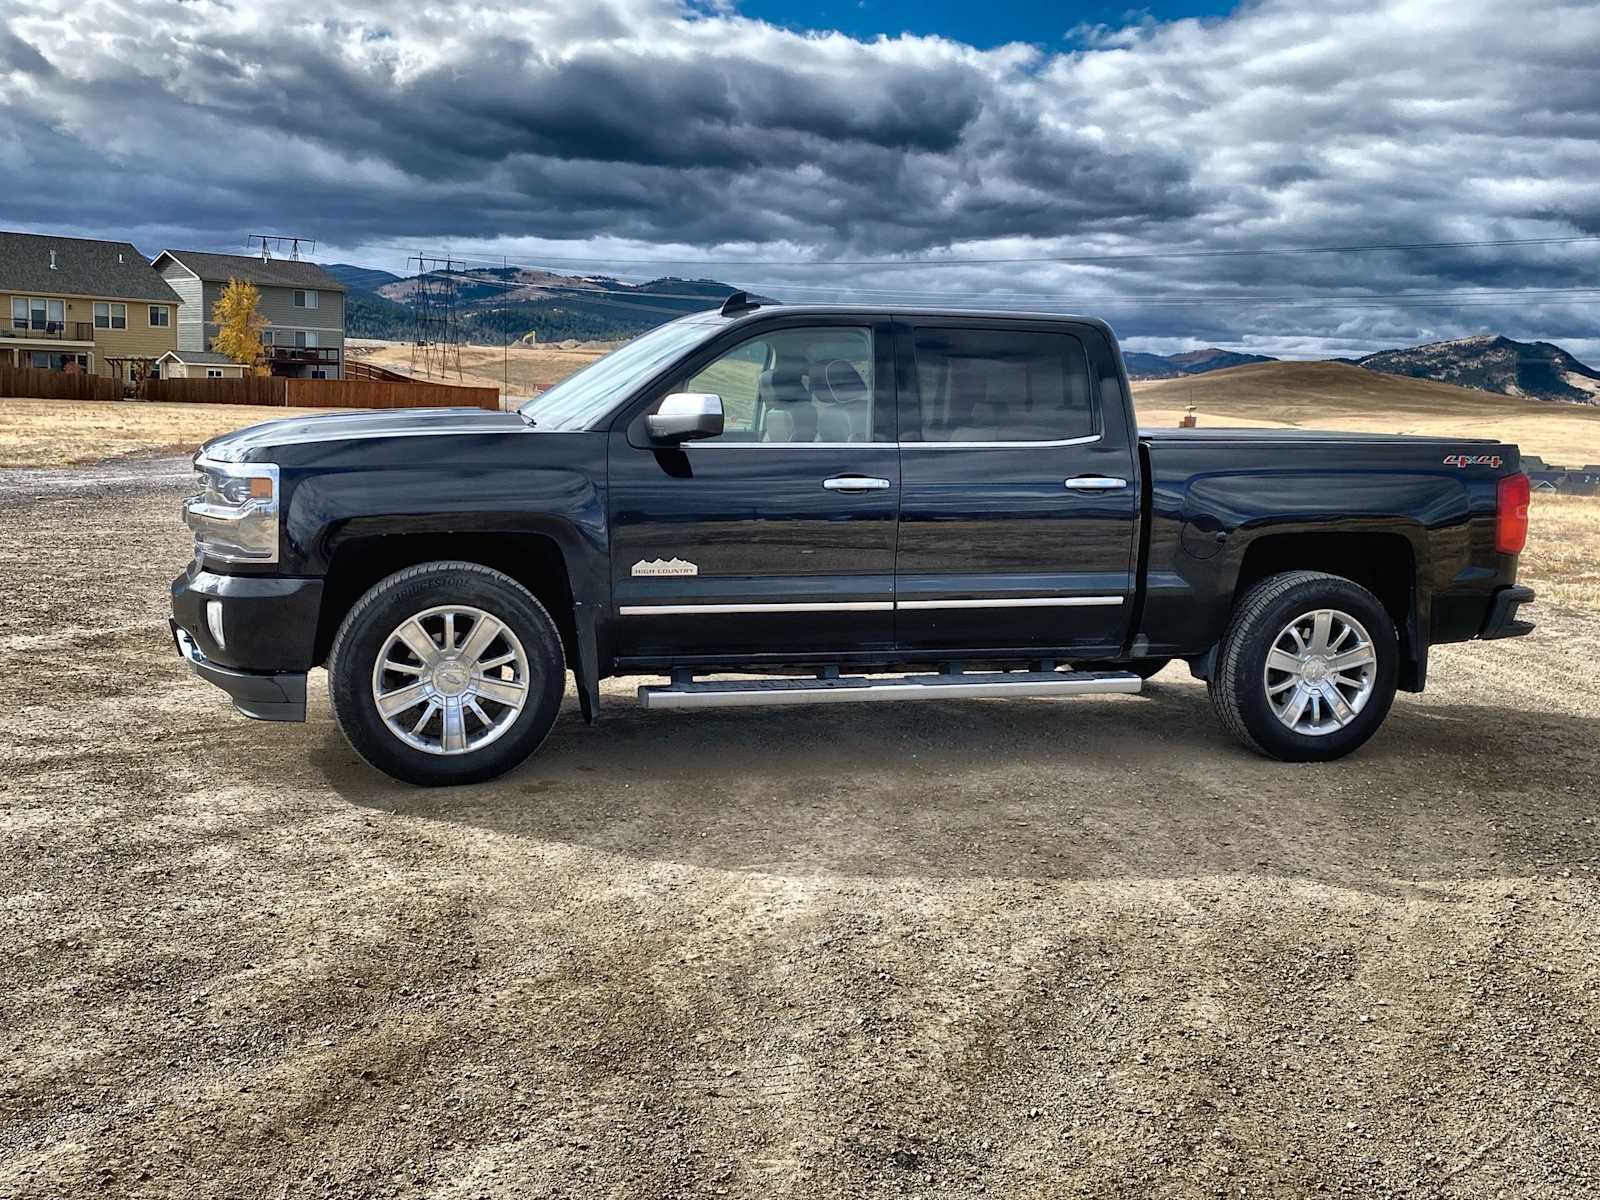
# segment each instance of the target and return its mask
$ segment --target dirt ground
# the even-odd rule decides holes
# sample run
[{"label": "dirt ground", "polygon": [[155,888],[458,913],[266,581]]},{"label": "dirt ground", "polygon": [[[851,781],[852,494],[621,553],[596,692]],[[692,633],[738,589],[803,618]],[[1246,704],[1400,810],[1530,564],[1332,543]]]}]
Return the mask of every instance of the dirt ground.
[{"label": "dirt ground", "polygon": [[1142,697],[646,714],[614,683],[597,730],[568,707],[543,755],[497,783],[445,793],[406,789],[365,769],[331,723],[319,677],[308,725],[253,724],[180,664],[165,634],[165,587],[189,553],[176,513],[185,464],[164,460],[74,471],[1,473],[0,695],[9,727],[0,747],[0,1193],[8,1197],[1211,1196],[1575,1197],[1600,1195],[1600,690],[1594,613],[1541,605],[1534,637],[1438,650],[1428,693],[1402,697],[1380,736],[1355,758],[1327,766],[1284,766],[1250,756],[1224,735],[1181,665],[1159,675]]}]

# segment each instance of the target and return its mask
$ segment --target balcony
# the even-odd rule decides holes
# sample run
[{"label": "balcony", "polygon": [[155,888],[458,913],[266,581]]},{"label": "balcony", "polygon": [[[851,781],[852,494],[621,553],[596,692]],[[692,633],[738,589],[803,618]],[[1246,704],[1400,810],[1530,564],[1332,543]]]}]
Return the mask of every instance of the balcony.
[{"label": "balcony", "polygon": [[0,337],[34,341],[64,341],[93,342],[95,338],[95,327],[92,322],[74,321],[33,321],[25,327],[19,327],[14,320],[12,324],[0,329]]},{"label": "balcony", "polygon": [[273,345],[264,347],[270,367],[277,368],[297,369],[303,367],[338,367],[340,360],[340,350],[332,347],[311,347]]}]

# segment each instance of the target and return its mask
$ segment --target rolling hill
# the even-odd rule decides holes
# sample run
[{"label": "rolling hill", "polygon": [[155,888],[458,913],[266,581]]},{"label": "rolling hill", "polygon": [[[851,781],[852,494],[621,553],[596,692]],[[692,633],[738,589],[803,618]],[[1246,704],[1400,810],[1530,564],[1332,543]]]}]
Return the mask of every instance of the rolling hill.
[{"label": "rolling hill", "polygon": [[1567,466],[1600,461],[1600,406],[1553,405],[1543,400],[1513,396],[1375,371],[1349,363],[1280,361],[1242,366],[1174,379],[1135,381],[1134,402],[1141,426],[1175,426],[1189,405],[1194,407],[1201,427],[1241,426],[1327,429],[1493,438],[1516,442],[1526,451]]},{"label": "rolling hill", "polygon": [[322,264],[322,268],[349,289],[373,292],[390,283],[398,282],[401,277],[385,270],[357,266],[349,264]]},{"label": "rolling hill", "polygon": [[[636,285],[608,277],[569,276],[519,267],[473,269],[452,274],[458,315],[467,341],[496,345],[530,336],[541,342],[568,340],[591,341],[627,338],[684,315],[716,306],[736,289],[718,281],[667,277]],[[424,284],[423,276],[399,277],[389,272],[339,264],[324,268],[347,285],[348,332],[355,337],[407,340],[413,335],[413,306]]]},{"label": "rolling hill", "polygon": [[1360,366],[1373,371],[1471,387],[1510,396],[1593,404],[1600,403],[1600,372],[1581,362],[1560,347],[1548,342],[1521,342],[1501,336],[1483,336],[1427,344],[1416,347],[1383,351],[1354,360]]},{"label": "rolling hill", "polygon": [[1247,354],[1210,347],[1168,356],[1137,352],[1124,352],[1124,361],[1131,377],[1137,379],[1158,379],[1205,373],[1216,370],[1254,363],[1278,361],[1269,356]]}]

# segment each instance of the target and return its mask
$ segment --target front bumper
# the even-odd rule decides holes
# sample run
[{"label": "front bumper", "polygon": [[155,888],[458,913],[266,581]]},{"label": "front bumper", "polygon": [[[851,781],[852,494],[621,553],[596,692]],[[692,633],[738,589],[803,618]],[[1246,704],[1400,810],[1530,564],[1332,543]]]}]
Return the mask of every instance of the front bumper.
[{"label": "front bumper", "polygon": [[169,618],[169,624],[177,650],[188,662],[197,675],[227,692],[238,710],[246,716],[261,720],[303,722],[306,718],[306,698],[307,676],[306,672],[272,673],[248,672],[220,665],[206,658],[193,639],[175,619]]},{"label": "front bumper", "polygon": [[315,665],[316,635],[323,585],[320,579],[225,574],[208,571],[196,561],[171,586],[172,616],[169,622],[177,649],[197,674],[227,692],[240,712],[255,719],[304,722],[306,715],[306,680],[309,669]]},{"label": "front bumper", "polygon": [[1524,636],[1532,632],[1535,627],[1533,622],[1516,619],[1519,606],[1534,602],[1536,594],[1532,588],[1520,585],[1502,587],[1494,595],[1489,614],[1479,635],[1481,639],[1488,640]]}]

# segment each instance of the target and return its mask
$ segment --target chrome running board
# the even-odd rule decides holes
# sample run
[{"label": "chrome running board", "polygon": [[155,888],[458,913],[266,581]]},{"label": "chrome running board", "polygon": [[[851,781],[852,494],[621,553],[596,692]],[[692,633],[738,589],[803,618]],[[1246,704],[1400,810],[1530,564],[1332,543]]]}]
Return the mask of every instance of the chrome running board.
[{"label": "chrome running board", "polygon": [[1130,672],[1036,670],[972,673],[949,671],[937,674],[868,677],[862,676],[725,680],[698,682],[686,675],[667,685],[643,685],[638,690],[639,705],[648,709],[672,709],[996,697],[1028,697],[1140,693],[1142,678]]}]

